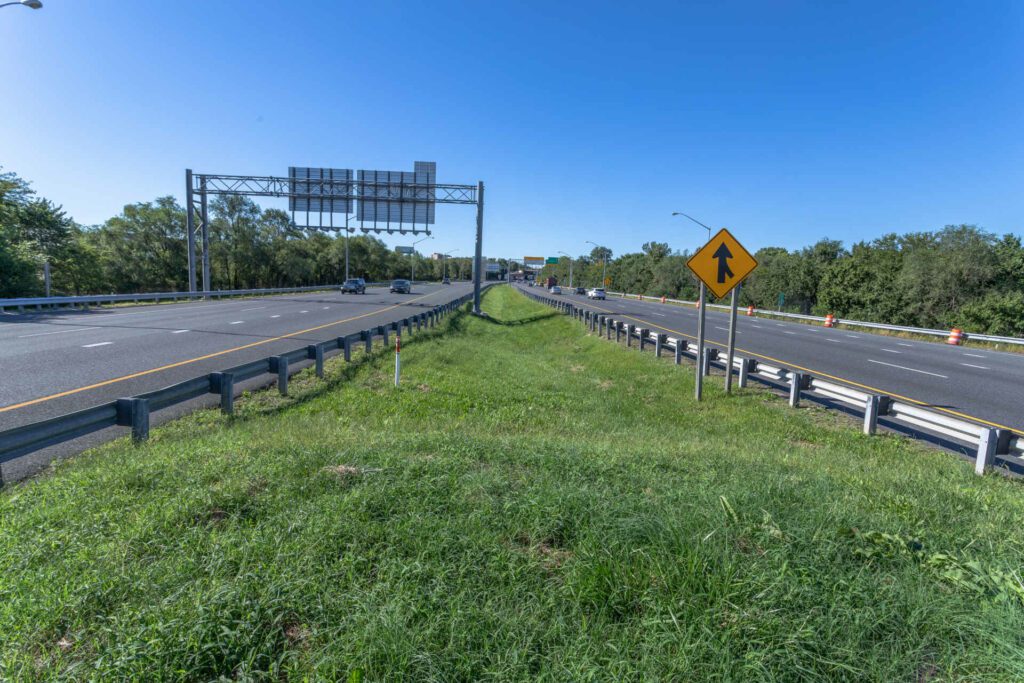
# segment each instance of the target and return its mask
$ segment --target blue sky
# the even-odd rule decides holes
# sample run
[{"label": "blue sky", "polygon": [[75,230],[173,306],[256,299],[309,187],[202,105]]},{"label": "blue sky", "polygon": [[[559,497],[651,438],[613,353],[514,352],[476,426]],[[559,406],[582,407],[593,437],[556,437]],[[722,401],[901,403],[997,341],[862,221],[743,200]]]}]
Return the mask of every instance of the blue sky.
[{"label": "blue sky", "polygon": [[[509,2],[471,3],[44,0],[44,9],[0,8],[0,165],[25,177],[84,224],[99,223],[129,203],[184,192],[184,170],[285,175],[289,165],[411,170],[413,160],[437,160],[439,182],[486,182],[485,252],[492,257],[586,252],[590,239],[623,254],[654,238],[676,248],[696,246],[704,231],[669,214],[680,209],[715,227],[728,226],[748,247],[799,247],[826,236],[850,243],[892,231],[936,229],[947,223],[974,223],[996,232],[1024,233],[1024,2],[797,2],[599,3]],[[419,248],[471,250],[475,214],[468,207],[441,207],[435,239]]]}]

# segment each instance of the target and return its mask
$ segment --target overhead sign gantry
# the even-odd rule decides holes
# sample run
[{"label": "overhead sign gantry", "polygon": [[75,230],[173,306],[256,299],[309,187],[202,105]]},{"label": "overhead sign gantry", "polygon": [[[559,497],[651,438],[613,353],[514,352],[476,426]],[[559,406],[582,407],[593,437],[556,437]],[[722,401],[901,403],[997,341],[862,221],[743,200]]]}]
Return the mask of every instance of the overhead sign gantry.
[{"label": "overhead sign gantry", "polygon": [[[474,264],[474,312],[480,313],[480,301],[484,190],[484,184],[436,184],[436,163],[416,161],[413,172],[361,171],[354,175],[350,169],[290,168],[288,177],[193,173],[192,169],[186,169],[186,196],[189,284],[190,292],[197,292],[197,238],[201,243],[203,292],[211,291],[208,197],[212,195],[288,198],[294,221],[296,213],[306,213],[306,228],[350,231],[348,221],[354,207],[362,232],[413,233],[430,232],[429,228],[434,222],[436,204],[476,205],[477,213]],[[345,226],[334,226],[334,213],[345,213]],[[315,226],[310,219],[314,213],[320,217]],[[324,225],[324,213],[329,220]]]}]

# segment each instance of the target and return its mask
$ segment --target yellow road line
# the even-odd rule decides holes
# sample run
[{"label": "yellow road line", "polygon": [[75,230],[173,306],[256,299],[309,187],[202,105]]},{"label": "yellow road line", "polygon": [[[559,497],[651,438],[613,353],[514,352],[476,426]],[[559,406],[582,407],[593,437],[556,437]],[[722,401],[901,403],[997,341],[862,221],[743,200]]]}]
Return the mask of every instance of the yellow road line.
[{"label": "yellow road line", "polygon": [[[1024,434],[1024,429],[1007,426],[954,410],[937,406],[930,403],[871,386],[816,370],[798,365],[788,361],[757,353],[740,347],[736,347],[737,351],[766,360],[779,363],[790,368],[802,370],[816,375],[896,398],[948,414],[973,421],[996,428],[1009,430],[1019,434]],[[602,308],[591,304],[592,307],[607,313],[612,313],[672,333],[696,340],[695,336],[676,330],[658,325],[652,322],[631,316],[621,312]],[[706,339],[706,343],[719,347],[728,348],[726,343]]]},{"label": "yellow road line", "polygon": [[1,413],[63,397],[125,381],[227,354],[338,325],[396,309],[406,304],[423,299],[439,292],[433,292],[403,302],[360,315],[348,318],[263,340],[185,360],[138,372],[42,397],[6,406],[0,408]]}]

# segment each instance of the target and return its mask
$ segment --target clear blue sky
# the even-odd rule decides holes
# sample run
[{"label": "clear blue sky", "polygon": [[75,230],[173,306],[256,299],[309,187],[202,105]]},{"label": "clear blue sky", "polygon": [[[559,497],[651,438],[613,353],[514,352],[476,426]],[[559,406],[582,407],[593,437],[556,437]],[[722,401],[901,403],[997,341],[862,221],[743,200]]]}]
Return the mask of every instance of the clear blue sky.
[{"label": "clear blue sky", "polygon": [[[44,9],[0,8],[0,164],[30,179],[40,193],[62,204],[81,224],[99,223],[129,203],[173,193],[183,200],[185,168],[218,173],[285,174],[289,165],[411,170],[413,160],[437,160],[439,182],[486,182],[485,253],[495,256],[586,252],[588,238],[623,253],[652,238],[679,247],[694,247],[703,231],[669,214],[680,209],[714,226],[728,226],[749,246],[799,247],[826,236],[850,243],[889,232],[934,229],[948,223],[975,223],[996,232],[1024,233],[1024,2],[701,2],[697,3],[421,2],[46,0]],[[441,207],[435,241],[419,248],[471,250],[474,212],[466,207]]]}]

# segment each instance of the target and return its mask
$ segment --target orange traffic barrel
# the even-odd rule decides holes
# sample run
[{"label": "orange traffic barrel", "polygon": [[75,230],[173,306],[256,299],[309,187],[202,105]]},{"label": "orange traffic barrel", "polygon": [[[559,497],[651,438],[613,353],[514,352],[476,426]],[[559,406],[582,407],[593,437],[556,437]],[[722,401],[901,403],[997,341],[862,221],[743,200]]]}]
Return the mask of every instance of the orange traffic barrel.
[{"label": "orange traffic barrel", "polygon": [[957,328],[953,328],[950,333],[946,343],[950,345],[961,345],[963,338],[963,331]]},{"label": "orange traffic barrel", "polygon": [[753,316],[754,314],[754,307],[753,305],[749,305],[747,309],[747,311],[746,315],[749,316]]},{"label": "orange traffic barrel", "polygon": [[830,328],[835,326],[835,319],[833,314],[827,314],[825,319],[824,326]]}]

